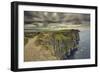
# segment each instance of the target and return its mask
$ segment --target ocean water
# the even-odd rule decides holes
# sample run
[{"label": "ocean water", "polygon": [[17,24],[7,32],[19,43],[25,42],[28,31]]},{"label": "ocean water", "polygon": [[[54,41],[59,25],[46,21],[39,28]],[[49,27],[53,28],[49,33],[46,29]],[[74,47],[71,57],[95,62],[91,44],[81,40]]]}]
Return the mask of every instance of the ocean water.
[{"label": "ocean water", "polygon": [[79,32],[80,38],[79,44],[79,48],[75,51],[68,57],[65,58],[68,59],[89,59],[90,57],[90,30],[84,30]]}]

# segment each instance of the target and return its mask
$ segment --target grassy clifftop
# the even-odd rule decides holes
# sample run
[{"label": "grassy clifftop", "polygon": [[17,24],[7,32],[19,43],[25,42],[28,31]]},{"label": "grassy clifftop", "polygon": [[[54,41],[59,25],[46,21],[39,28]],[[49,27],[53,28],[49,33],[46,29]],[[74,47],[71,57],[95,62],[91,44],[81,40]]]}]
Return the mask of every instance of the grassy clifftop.
[{"label": "grassy clifftop", "polygon": [[67,31],[63,30],[64,31],[59,30],[61,31],[52,32],[48,31],[50,32],[39,32],[25,33],[24,43],[25,47],[24,52],[24,61],[37,61],[52,60],[59,60],[63,59],[64,54],[68,52],[69,52],[70,49],[77,48],[78,44],[77,45],[77,41],[79,41],[79,34],[78,32],[80,31],[76,30],[65,30]]}]

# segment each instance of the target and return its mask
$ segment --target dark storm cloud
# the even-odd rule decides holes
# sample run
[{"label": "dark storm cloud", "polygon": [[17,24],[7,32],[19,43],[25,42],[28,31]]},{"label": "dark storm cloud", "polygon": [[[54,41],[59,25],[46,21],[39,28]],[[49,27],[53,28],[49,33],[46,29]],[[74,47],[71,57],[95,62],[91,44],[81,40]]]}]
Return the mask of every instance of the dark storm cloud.
[{"label": "dark storm cloud", "polygon": [[76,24],[90,24],[90,14],[86,14],[74,13],[67,13],[53,12],[46,12],[32,11],[24,11],[24,22],[27,23],[33,23],[34,21],[37,22],[35,21],[40,22],[38,21],[44,22],[48,22],[46,21],[51,22],[62,22]]}]

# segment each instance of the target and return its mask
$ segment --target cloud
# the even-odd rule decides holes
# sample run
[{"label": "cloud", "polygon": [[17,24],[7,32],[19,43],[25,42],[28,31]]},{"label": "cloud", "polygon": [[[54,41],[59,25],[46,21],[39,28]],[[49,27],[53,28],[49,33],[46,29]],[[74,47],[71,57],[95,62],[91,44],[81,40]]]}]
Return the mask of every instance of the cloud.
[{"label": "cloud", "polygon": [[52,23],[53,22],[57,23],[55,22],[61,23],[59,22],[64,23],[78,24],[90,24],[90,14],[75,13],[67,13],[53,12],[45,12],[41,11],[43,12],[37,11],[25,11],[24,14],[24,20],[25,24],[29,23],[38,22],[45,23],[46,22],[50,23],[51,22]]}]

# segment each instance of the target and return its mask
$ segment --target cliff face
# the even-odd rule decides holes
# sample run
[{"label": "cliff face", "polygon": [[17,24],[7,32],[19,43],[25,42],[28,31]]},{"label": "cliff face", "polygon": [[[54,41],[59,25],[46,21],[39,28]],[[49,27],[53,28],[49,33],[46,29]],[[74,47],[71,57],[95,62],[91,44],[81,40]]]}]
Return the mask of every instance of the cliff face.
[{"label": "cliff face", "polygon": [[76,48],[78,48],[78,44],[80,39],[79,36],[79,31],[77,30],[63,30],[65,31],[61,30],[63,31],[59,30],[61,31],[56,31],[52,32],[48,31],[50,32],[37,32],[29,33],[25,33],[25,40],[26,38],[28,39],[23,41],[26,42],[25,45],[24,60],[27,61],[36,61],[51,60],[60,60],[64,59],[64,57],[66,53],[70,53],[70,51]]}]

